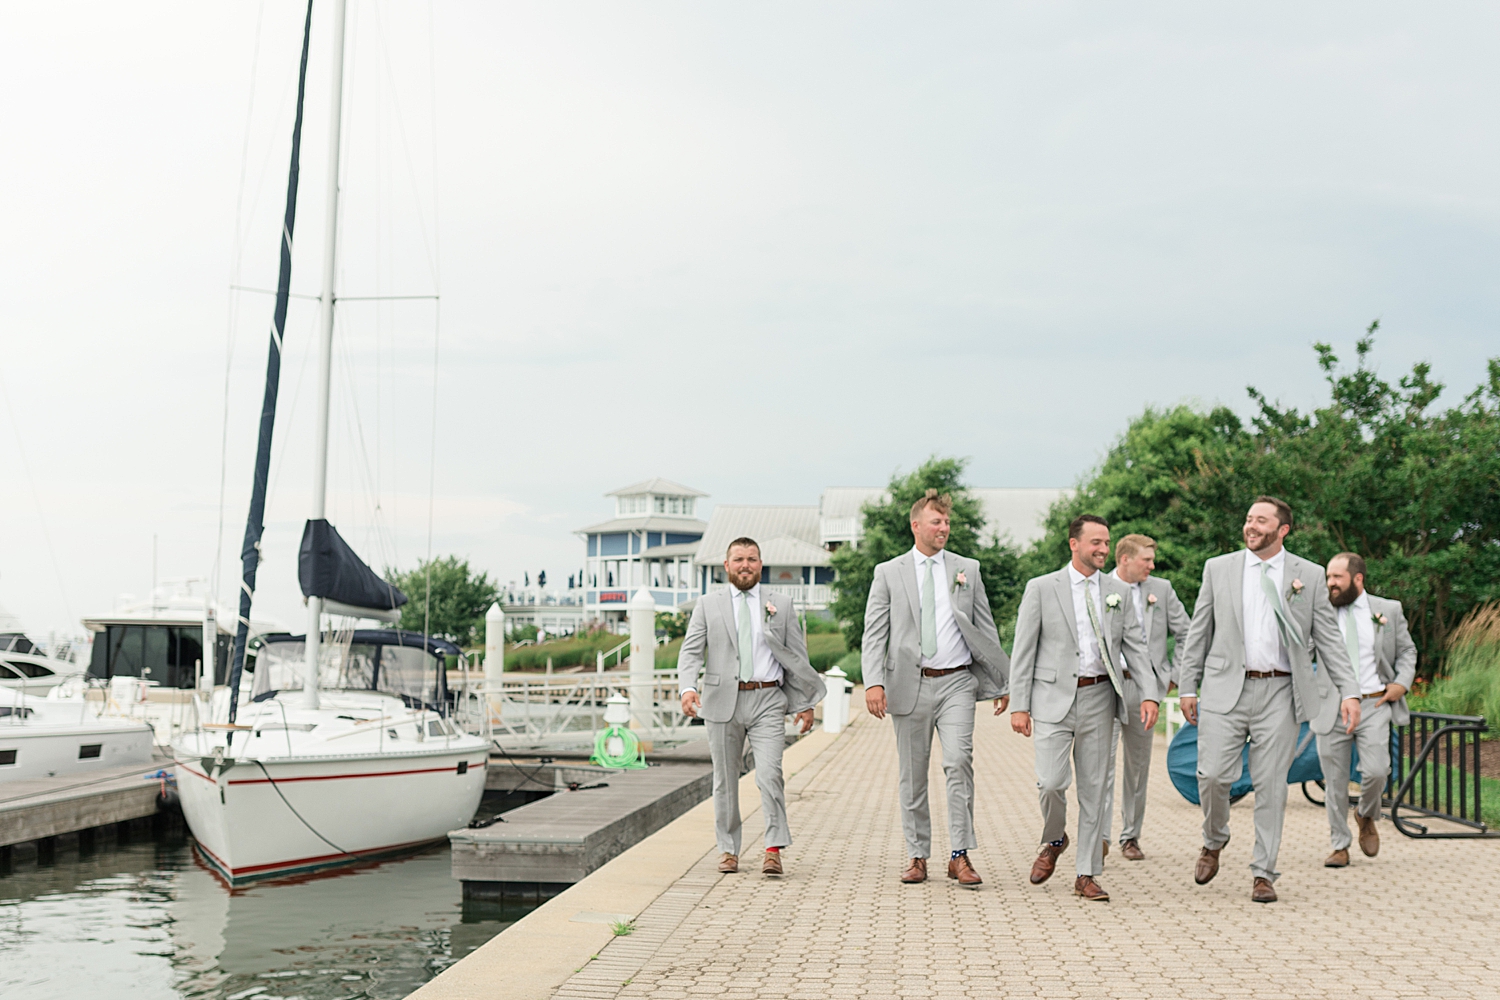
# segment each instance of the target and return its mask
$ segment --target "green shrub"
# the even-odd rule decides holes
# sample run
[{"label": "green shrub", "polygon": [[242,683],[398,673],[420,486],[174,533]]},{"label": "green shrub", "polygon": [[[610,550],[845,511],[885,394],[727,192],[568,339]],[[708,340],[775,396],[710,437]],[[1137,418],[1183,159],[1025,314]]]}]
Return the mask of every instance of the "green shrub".
[{"label": "green shrub", "polygon": [[852,684],[858,685],[863,683],[862,677],[861,654],[859,650],[850,650],[835,664],[845,675]]},{"label": "green shrub", "polygon": [[823,672],[841,659],[847,651],[844,638],[840,632],[832,632],[807,635],[808,654],[810,663],[816,671]]},{"label": "green shrub", "polygon": [[822,617],[814,613],[808,613],[806,617],[806,632],[809,636],[813,635],[834,633],[840,631],[839,623],[831,617]]},{"label": "green shrub", "polygon": [[1480,606],[1468,614],[1450,636],[1444,675],[1429,685],[1418,685],[1409,702],[1418,711],[1460,715],[1483,716],[1493,724],[1500,724],[1500,602]]},{"label": "green shrub", "polygon": [[[626,637],[615,635],[601,630],[550,641],[541,644],[507,648],[505,656],[505,667],[507,671],[544,670],[550,657],[555,669],[577,665],[594,666],[598,652],[608,651],[626,641]],[[612,657],[610,664],[611,669],[616,665]]]}]

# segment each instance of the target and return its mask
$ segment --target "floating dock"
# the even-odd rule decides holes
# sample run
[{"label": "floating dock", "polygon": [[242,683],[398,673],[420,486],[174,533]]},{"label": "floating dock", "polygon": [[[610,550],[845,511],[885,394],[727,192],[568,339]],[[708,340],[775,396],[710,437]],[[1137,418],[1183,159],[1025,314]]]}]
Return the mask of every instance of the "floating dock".
[{"label": "floating dock", "polygon": [[[490,770],[497,790],[524,789],[523,777],[534,768],[545,768],[525,780],[541,783],[550,778],[560,792],[504,813],[503,821],[481,829],[462,829],[450,833],[453,877],[463,882],[464,899],[502,899],[525,887],[561,887],[575,883],[712,795],[712,766],[694,761],[666,762],[640,770],[610,771],[584,764],[514,761],[515,767],[501,766],[492,758]],[[581,784],[577,791],[566,791],[568,781]],[[603,782],[608,787],[587,787]]]},{"label": "floating dock", "polygon": [[172,776],[171,761],[164,758],[149,770],[140,766],[117,767],[59,777],[0,783],[0,851],[8,852],[14,845],[35,841],[45,851],[52,838],[156,815],[163,779],[154,776],[161,770]]}]

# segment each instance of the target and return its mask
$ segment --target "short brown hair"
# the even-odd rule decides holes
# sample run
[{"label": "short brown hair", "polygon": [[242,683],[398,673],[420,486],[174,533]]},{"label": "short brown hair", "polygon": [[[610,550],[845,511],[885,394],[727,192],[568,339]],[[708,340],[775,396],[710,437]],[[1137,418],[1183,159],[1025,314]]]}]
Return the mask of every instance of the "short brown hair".
[{"label": "short brown hair", "polygon": [[760,558],[760,547],[754,539],[743,536],[732,540],[726,548],[726,561],[729,557],[729,552],[735,547],[752,547],[756,550],[757,558]]},{"label": "short brown hair", "polygon": [[1156,541],[1150,537],[1142,534],[1128,534],[1120,539],[1116,545],[1115,555],[1117,563],[1127,558],[1133,557],[1139,552],[1145,549],[1156,549]]},{"label": "short brown hair", "polygon": [[1069,540],[1080,538],[1085,524],[1092,523],[1098,524],[1108,529],[1108,522],[1100,516],[1091,514],[1082,514],[1072,520],[1069,525],[1068,534]]},{"label": "short brown hair", "polygon": [[911,506],[910,521],[916,521],[923,511],[930,506],[943,515],[951,515],[952,499],[950,494],[939,494],[935,488],[928,488],[923,495]]},{"label": "short brown hair", "polygon": [[1276,510],[1279,523],[1286,526],[1290,529],[1293,523],[1293,516],[1291,507],[1287,502],[1276,497],[1268,495],[1259,495],[1252,501],[1252,505],[1259,503],[1271,504]]},{"label": "short brown hair", "polygon": [[1346,560],[1346,567],[1351,577],[1355,575],[1362,575],[1368,582],[1367,567],[1365,559],[1357,553],[1349,552],[1341,552],[1332,557],[1330,564],[1333,560],[1342,559]]}]

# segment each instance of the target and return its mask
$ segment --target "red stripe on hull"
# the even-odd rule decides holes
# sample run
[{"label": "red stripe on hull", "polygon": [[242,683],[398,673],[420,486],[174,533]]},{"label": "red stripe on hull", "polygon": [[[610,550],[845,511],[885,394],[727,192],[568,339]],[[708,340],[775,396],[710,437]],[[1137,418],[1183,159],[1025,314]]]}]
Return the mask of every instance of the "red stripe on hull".
[{"label": "red stripe on hull", "polygon": [[377,848],[364,849],[347,853],[338,853],[244,867],[236,869],[230,867],[200,841],[195,838],[195,846],[210,858],[216,867],[234,879],[244,878],[254,875],[269,875],[281,872],[336,863],[355,863],[362,860],[438,842],[441,838],[401,843]]},{"label": "red stripe on hull", "polygon": [[[319,781],[406,775],[429,773],[456,773],[456,768],[452,766],[446,767],[383,772],[355,773],[332,775],[295,776],[274,779],[274,783],[281,784],[310,781]],[[227,782],[231,785],[262,784],[273,783],[273,778],[264,778],[231,780]],[[209,776],[184,765],[180,765],[185,771],[205,780],[214,781]],[[469,763],[470,770],[481,769],[487,766],[487,761]]]}]

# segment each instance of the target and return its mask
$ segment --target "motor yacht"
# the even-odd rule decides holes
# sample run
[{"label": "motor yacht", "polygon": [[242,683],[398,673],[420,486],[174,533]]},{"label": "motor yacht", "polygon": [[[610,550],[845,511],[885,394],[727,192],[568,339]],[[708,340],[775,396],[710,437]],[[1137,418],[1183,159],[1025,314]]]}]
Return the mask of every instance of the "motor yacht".
[{"label": "motor yacht", "polygon": [[0,782],[73,775],[129,765],[151,766],[152,760],[152,729],[142,721],[99,716],[95,706],[83,701],[65,702],[34,697],[21,690],[0,688]]}]

